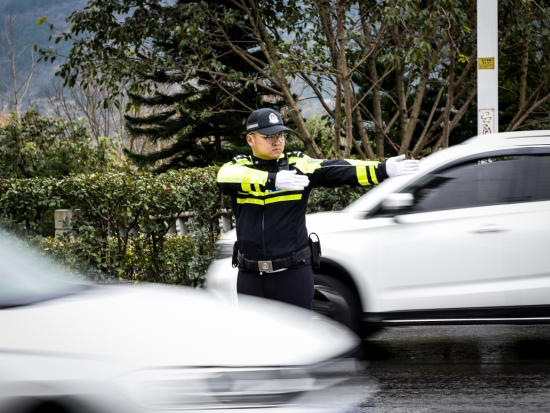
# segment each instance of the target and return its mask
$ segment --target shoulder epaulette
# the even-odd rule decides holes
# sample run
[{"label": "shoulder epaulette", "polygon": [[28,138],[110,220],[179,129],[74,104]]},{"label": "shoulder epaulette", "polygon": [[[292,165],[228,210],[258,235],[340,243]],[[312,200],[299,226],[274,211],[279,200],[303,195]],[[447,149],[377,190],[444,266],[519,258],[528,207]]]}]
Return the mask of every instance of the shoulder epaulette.
[{"label": "shoulder epaulette", "polygon": [[232,158],[232,163],[237,163],[238,161],[239,160],[244,158],[248,158],[248,156],[243,154],[239,154],[241,155],[238,155]]},{"label": "shoulder epaulette", "polygon": [[300,158],[304,157],[304,153],[300,151],[293,151],[288,154],[290,156],[298,157],[302,157]]}]

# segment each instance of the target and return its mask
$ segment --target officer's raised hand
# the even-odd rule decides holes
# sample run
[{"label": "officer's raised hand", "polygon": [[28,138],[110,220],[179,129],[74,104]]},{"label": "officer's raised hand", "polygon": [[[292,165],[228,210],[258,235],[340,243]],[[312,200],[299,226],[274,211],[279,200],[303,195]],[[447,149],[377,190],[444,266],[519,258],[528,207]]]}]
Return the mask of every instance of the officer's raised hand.
[{"label": "officer's raised hand", "polygon": [[308,177],[304,175],[300,175],[296,174],[296,170],[281,170],[276,174],[275,187],[281,190],[300,190],[309,185],[309,181]]},{"label": "officer's raised hand", "polygon": [[419,166],[419,161],[414,159],[410,160],[405,160],[406,156],[404,154],[399,156],[389,158],[386,162],[386,172],[389,177],[392,177],[404,175],[410,175],[414,173],[418,170]]}]

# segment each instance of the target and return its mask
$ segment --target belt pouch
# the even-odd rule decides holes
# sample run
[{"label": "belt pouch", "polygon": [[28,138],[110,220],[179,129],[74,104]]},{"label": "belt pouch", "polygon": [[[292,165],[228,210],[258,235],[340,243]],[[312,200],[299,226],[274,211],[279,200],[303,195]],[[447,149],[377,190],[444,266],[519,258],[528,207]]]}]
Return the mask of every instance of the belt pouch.
[{"label": "belt pouch", "polygon": [[[320,267],[321,259],[321,251],[320,240],[317,234],[312,232],[309,236],[309,241],[312,257],[311,255],[313,265],[316,270]],[[316,241],[315,242],[312,238],[312,234],[316,237]]]},{"label": "belt pouch", "polygon": [[232,259],[232,267],[235,268],[238,266],[238,249],[237,240],[234,244],[233,248]]}]

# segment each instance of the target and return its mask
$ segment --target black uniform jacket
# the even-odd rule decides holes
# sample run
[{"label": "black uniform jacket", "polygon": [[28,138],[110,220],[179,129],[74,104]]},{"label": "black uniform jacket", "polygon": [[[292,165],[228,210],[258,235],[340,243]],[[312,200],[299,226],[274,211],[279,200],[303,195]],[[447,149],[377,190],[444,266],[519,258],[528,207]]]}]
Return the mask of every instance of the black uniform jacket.
[{"label": "black uniform jacket", "polygon": [[[252,156],[240,155],[220,168],[217,180],[219,188],[223,193],[231,195],[232,205],[236,220],[238,247],[240,253],[250,260],[271,260],[288,257],[308,246],[308,234],[305,223],[305,215],[309,194],[314,187],[336,187],[344,185],[363,186],[376,184],[387,178],[385,164],[374,161],[344,160],[340,159],[330,160],[314,159],[300,152],[292,152],[287,155],[283,155],[277,160],[263,160]],[[308,186],[297,191],[275,189],[276,173],[281,169],[297,170],[297,174],[306,175],[310,181]]]}]

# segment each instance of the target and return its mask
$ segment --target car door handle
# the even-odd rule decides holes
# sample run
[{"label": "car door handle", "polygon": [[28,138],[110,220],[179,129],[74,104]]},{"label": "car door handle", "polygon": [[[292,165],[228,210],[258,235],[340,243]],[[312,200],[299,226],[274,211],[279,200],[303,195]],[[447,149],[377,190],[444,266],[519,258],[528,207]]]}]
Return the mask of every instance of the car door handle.
[{"label": "car door handle", "polygon": [[471,232],[479,234],[483,234],[492,233],[502,232],[506,231],[506,229],[500,226],[496,225],[486,225],[478,228],[472,231]]}]

